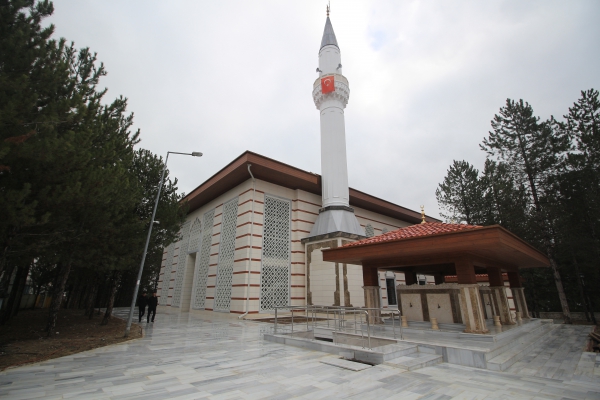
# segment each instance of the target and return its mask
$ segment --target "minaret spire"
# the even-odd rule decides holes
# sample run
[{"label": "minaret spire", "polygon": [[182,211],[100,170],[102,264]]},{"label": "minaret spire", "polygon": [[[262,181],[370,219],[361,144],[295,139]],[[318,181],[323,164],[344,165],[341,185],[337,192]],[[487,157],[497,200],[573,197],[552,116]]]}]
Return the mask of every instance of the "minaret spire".
[{"label": "minaret spire", "polygon": [[349,204],[349,194],[346,149],[344,111],[349,98],[349,90],[348,81],[342,74],[341,54],[329,16],[330,8],[328,4],[326,23],[319,53],[319,69],[320,76],[313,85],[313,99],[317,108],[320,112],[322,207],[307,240],[316,240],[323,237],[338,236],[353,238],[363,238],[365,234]]},{"label": "minaret spire", "polygon": [[321,48],[322,48],[328,45],[333,45],[339,48],[334,31],[331,22],[329,15],[327,17],[323,35],[321,44]]}]

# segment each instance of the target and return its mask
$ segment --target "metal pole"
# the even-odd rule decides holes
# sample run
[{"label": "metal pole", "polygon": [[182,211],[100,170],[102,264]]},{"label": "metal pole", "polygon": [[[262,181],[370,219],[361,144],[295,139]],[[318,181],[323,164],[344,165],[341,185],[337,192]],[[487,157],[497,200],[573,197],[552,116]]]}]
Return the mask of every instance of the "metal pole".
[{"label": "metal pole", "polygon": [[368,346],[370,350],[371,348],[371,343],[370,326],[369,315],[368,311],[365,311],[366,313],[367,330],[368,336]]},{"label": "metal pole", "polygon": [[[305,311],[306,327],[308,333],[309,331],[309,319],[308,310],[308,306],[306,306]],[[313,328],[313,333],[314,331],[314,326]]]},{"label": "metal pole", "polygon": [[135,287],[130,308],[130,310],[124,336],[127,337],[129,336],[133,316],[138,292],[141,278],[146,257],[155,217],[156,212],[163,184],[164,177],[167,165],[169,153],[168,151],[167,154],[162,172],[160,181],[151,219],[147,237],[141,262],[139,269]]}]

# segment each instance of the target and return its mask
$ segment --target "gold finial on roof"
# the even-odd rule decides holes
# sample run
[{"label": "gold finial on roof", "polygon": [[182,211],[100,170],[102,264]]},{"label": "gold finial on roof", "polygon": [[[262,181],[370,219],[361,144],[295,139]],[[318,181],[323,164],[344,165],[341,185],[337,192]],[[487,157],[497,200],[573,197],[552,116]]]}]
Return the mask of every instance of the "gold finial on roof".
[{"label": "gold finial on roof", "polygon": [[420,206],[421,210],[421,220],[422,218],[421,224],[425,224],[426,223],[425,218],[424,204]]},{"label": "gold finial on roof", "polygon": [[327,13],[327,17],[329,17],[330,9],[330,3],[329,1],[326,9],[328,11],[326,11]]}]

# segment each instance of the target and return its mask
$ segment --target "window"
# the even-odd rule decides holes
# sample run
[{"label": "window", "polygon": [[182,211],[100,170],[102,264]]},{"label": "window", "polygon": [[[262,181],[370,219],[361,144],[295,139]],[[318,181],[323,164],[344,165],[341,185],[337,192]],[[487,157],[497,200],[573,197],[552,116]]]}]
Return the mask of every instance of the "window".
[{"label": "window", "polygon": [[372,225],[371,224],[367,224],[365,227],[365,236],[368,237],[373,237],[374,235],[374,229]]},{"label": "window", "polygon": [[261,280],[260,310],[272,310],[276,307],[288,306],[290,297],[291,227],[291,201],[265,196],[264,211],[264,223]]}]

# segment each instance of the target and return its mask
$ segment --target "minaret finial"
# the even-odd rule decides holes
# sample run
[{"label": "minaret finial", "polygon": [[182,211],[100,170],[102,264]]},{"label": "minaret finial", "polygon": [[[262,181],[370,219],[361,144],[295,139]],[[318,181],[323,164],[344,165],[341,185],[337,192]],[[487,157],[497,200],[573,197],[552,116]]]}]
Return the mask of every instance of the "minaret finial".
[{"label": "minaret finial", "polygon": [[328,2],[327,9],[326,8],[327,17],[329,17],[330,11],[330,2]]},{"label": "minaret finial", "polygon": [[422,218],[421,224],[425,224],[426,223],[425,218],[426,218],[425,216],[424,205],[422,205],[420,206],[421,210],[421,220]]}]

